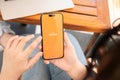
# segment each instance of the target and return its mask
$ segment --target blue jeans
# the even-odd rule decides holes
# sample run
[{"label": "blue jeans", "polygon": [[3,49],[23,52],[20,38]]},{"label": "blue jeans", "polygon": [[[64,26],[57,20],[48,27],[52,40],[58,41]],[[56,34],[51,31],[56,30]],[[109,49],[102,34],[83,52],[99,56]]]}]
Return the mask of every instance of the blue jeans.
[{"label": "blue jeans", "polygon": [[[22,75],[22,80],[71,80],[70,76],[64,71],[55,66],[56,65],[50,64],[44,64],[43,60],[42,59],[41,57],[40,60],[30,69]],[[85,57],[81,48],[78,42],[75,38],[74,36],[69,33],[67,33],[67,34],[71,41],[74,46],[76,53],[79,59],[82,63],[82,64],[86,65],[87,63]],[[38,51],[38,49],[36,48],[31,55],[30,58],[34,56]],[[33,41],[33,39],[27,43],[26,47],[30,45],[29,44]],[[37,37],[40,35],[35,35],[35,37]]]}]

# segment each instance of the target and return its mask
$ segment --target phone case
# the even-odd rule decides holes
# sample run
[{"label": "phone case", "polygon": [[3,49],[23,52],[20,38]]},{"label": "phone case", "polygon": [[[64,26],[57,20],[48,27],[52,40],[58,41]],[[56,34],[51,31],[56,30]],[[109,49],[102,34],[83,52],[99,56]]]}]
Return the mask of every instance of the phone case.
[{"label": "phone case", "polygon": [[41,30],[43,39],[42,42],[43,58],[46,59],[53,59],[62,58],[64,55],[64,46],[63,31],[63,15],[60,13],[50,13],[48,14],[42,14],[41,17],[41,24],[42,28]]}]

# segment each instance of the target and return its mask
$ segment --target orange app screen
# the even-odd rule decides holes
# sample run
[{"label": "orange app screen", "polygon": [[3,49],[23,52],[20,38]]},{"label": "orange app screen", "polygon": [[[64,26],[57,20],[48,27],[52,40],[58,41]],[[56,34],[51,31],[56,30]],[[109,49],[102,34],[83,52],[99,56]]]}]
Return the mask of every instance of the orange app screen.
[{"label": "orange app screen", "polygon": [[62,15],[60,14],[53,14],[51,17],[50,14],[45,14],[43,15],[42,16],[42,30],[43,44],[42,43],[43,47],[43,55],[44,59],[52,59],[59,58],[63,57],[63,45],[64,47],[63,42],[63,22]]}]

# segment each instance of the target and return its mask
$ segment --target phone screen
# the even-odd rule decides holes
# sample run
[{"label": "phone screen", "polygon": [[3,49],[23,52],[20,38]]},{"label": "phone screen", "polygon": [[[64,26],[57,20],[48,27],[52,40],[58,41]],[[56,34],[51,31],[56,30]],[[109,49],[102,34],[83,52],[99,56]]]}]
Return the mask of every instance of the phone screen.
[{"label": "phone screen", "polygon": [[64,47],[63,42],[63,18],[62,14],[58,13],[52,13],[50,14],[44,14],[41,16],[41,20],[42,24],[41,23],[42,27],[42,35],[43,39],[42,44],[43,48],[42,46],[43,50],[43,58],[46,59],[51,59],[62,58],[63,56],[63,51],[64,53],[63,49],[63,45]]}]

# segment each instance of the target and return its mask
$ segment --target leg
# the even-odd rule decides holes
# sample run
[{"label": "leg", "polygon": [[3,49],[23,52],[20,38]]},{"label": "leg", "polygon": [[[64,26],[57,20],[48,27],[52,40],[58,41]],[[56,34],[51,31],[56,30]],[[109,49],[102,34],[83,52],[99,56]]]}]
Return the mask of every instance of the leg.
[{"label": "leg", "polygon": [[21,80],[50,80],[50,77],[48,67],[44,64],[42,60],[40,59],[32,68],[27,71],[22,75]]},{"label": "leg", "polygon": [[77,55],[82,64],[87,65],[86,59],[81,47],[78,41],[77,40],[72,34],[69,33],[67,34],[70,39],[70,40],[72,43],[75,49]]},{"label": "leg", "polygon": [[[70,79],[69,75],[66,74],[66,72],[60,69],[54,65],[52,64],[50,64],[49,67],[52,80],[71,80],[71,77]],[[74,36],[69,33],[67,33],[69,38],[70,38],[71,41],[74,46],[75,50],[80,61],[85,65],[87,64],[85,57],[81,48],[78,42]]]}]

